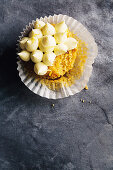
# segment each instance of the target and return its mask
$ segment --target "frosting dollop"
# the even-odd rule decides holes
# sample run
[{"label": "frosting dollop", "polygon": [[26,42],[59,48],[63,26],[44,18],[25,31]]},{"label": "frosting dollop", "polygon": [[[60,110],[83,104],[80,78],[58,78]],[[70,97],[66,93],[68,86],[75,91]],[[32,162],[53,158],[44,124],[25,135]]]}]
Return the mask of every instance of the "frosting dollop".
[{"label": "frosting dollop", "polygon": [[30,53],[28,51],[22,50],[19,54],[18,52],[19,57],[24,61],[29,61],[30,59]]},{"label": "frosting dollop", "polygon": [[55,34],[55,30],[54,26],[53,26],[49,23],[45,24],[45,25],[42,29],[43,36],[44,35],[54,35]]},{"label": "frosting dollop", "polygon": [[35,37],[31,37],[33,38],[29,38],[26,43],[26,50],[30,52],[31,52],[35,51],[38,47],[38,39]]},{"label": "frosting dollop", "polygon": [[43,56],[43,52],[39,50],[34,51],[32,52],[30,58],[31,56],[31,60],[35,63],[42,61]]},{"label": "frosting dollop", "polygon": [[41,30],[39,29],[32,29],[32,30],[29,34],[30,39],[32,37],[42,38],[41,37],[43,36]]},{"label": "frosting dollop", "polygon": [[55,53],[51,52],[47,52],[49,53],[45,53],[43,56],[43,62],[48,66],[52,66],[56,56]]},{"label": "frosting dollop", "polygon": [[45,25],[46,24],[42,21],[38,19],[36,19],[36,22],[34,24],[34,28],[37,29],[42,29]]},{"label": "frosting dollop", "polygon": [[68,50],[71,50],[77,47],[78,41],[74,38],[70,38],[72,37],[68,38],[67,39],[67,40],[63,43],[67,46]]},{"label": "frosting dollop", "polygon": [[62,43],[57,45],[56,45],[54,49],[54,54],[55,52],[56,56],[66,53],[68,49],[66,45]]},{"label": "frosting dollop", "polygon": [[66,32],[67,30],[67,24],[66,26],[65,21],[63,21],[55,25],[55,28],[56,32]]},{"label": "frosting dollop", "polygon": [[41,51],[46,52],[52,52],[54,49],[54,47],[56,44],[55,38],[50,35],[45,35],[47,36],[43,36],[40,41],[39,43],[39,47]]},{"label": "frosting dollop", "polygon": [[59,33],[55,33],[54,37],[56,41],[56,43],[64,43],[67,39],[67,33],[65,31],[64,33],[58,32]]},{"label": "frosting dollop", "polygon": [[25,46],[28,39],[28,37],[23,37],[20,41],[20,43],[19,41],[20,47],[21,49],[25,49]]},{"label": "frosting dollop", "polygon": [[45,75],[47,72],[48,68],[43,62],[39,62],[34,65],[34,70],[37,75]]}]

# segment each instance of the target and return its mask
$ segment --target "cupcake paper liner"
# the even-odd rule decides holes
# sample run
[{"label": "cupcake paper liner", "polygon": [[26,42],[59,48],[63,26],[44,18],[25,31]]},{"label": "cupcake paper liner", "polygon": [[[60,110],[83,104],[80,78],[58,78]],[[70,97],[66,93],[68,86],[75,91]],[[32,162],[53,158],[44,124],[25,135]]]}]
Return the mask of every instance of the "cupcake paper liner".
[{"label": "cupcake paper liner", "polygon": [[[77,36],[79,38],[84,41],[87,45],[88,51],[88,53],[84,69],[83,73],[80,79],[75,81],[75,83],[69,87],[65,87],[62,82],[62,86],[60,90],[59,91],[55,91],[51,90],[45,85],[41,84],[41,82],[39,81],[33,76],[30,77],[28,72],[23,68],[21,59],[18,56],[17,59],[17,65],[18,65],[17,69],[22,82],[34,93],[46,98],[51,99],[56,99],[68,97],[68,96],[73,95],[81,91],[85,86],[88,82],[92,72],[92,65],[94,62],[94,60],[97,55],[98,51],[97,44],[96,44],[94,39],[90,32],[79,22],[71,17],[70,17],[66,15],[58,14],[60,15],[56,15],[42,18],[42,17],[39,19],[45,22],[47,22],[55,24],[60,22],[64,20],[71,32],[75,33]],[[17,52],[19,52],[20,51],[19,42],[23,37],[28,35],[28,34],[31,30],[33,28],[34,24],[35,21],[33,19],[32,23],[28,23],[30,24],[24,29],[23,28],[23,32],[21,32],[21,36],[19,36],[19,39],[17,45]]]}]

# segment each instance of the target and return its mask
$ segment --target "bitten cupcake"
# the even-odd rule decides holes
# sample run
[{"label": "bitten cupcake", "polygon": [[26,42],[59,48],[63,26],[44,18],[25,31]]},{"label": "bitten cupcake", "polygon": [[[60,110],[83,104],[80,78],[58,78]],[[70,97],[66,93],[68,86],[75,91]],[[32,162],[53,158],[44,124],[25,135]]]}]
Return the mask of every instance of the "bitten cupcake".
[{"label": "bitten cupcake", "polygon": [[[85,65],[88,60],[88,48],[87,41],[82,40],[82,38],[78,36],[76,30],[71,30],[71,24],[73,23],[67,21],[75,20],[67,16],[59,15],[55,15],[44,19],[38,19],[34,22],[24,32],[24,36],[19,41],[19,45],[18,54],[20,62],[17,62],[22,66],[21,68],[27,73],[27,80],[25,76],[24,82],[29,79],[34,81],[30,82],[32,87],[29,88],[33,91],[36,89],[36,81],[38,87],[40,82],[40,84],[43,95],[42,96],[49,98],[50,94],[48,93],[54,93],[54,95],[60,94],[61,97],[62,95],[61,91],[67,91],[68,88],[68,94],[63,94],[63,97],[67,97],[67,95],[73,94],[72,89],[74,84],[74,87],[82,77],[85,70]],[[40,91],[36,91],[34,92],[40,95]],[[85,88],[86,83],[83,79]],[[45,94],[47,96],[44,96],[44,92]],[[50,98],[55,98],[54,96]],[[77,93],[80,90],[78,89]],[[57,23],[56,19],[57,17]],[[92,68],[92,63],[91,66]],[[83,89],[83,84],[82,87]],[[55,97],[58,98],[60,97]]]}]

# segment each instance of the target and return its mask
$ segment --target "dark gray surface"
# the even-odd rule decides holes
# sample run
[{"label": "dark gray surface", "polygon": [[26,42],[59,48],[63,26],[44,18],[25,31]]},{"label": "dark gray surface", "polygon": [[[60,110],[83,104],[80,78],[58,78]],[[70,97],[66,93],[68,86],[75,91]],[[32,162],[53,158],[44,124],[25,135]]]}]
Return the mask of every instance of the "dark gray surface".
[{"label": "dark gray surface", "polygon": [[[0,0],[0,170],[113,170],[113,1],[109,0],[82,0],[39,0]],[[15,45],[20,33],[25,26],[27,24],[37,17],[52,15],[55,13],[60,14],[58,13],[66,14],[73,17],[86,26],[95,38],[98,45],[99,51],[98,55],[93,66],[93,72],[88,85],[90,89],[87,91],[83,91],[78,94],[68,98],[54,101],[55,100],[48,100],[35,95],[28,89],[24,85],[21,81],[16,70],[17,65],[16,64]],[[84,104],[80,100],[81,98],[85,100]],[[50,105],[54,103],[54,108]],[[92,100],[92,104],[88,102]]]}]

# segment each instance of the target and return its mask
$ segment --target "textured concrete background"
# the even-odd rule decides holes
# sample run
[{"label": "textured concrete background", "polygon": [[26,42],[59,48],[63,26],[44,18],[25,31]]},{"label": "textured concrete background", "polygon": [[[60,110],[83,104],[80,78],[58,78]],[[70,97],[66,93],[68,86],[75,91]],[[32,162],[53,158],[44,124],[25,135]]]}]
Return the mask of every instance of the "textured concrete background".
[{"label": "textured concrete background", "polygon": [[[0,0],[0,170],[113,170],[113,1],[111,0],[11,0]],[[56,101],[44,99],[34,94],[28,89],[24,85],[21,81],[16,70],[17,65],[16,64],[15,45],[20,33],[25,26],[27,24],[37,17],[52,15],[55,13],[60,14],[58,13],[66,14],[73,17],[86,26],[95,38],[98,45],[99,51],[98,55],[93,66],[93,73],[90,79],[88,91],[83,91],[78,94],[68,98]],[[80,100],[81,98],[85,100],[84,104]],[[52,103],[54,103],[55,107],[51,107]],[[88,102],[92,100],[92,104]]]}]

